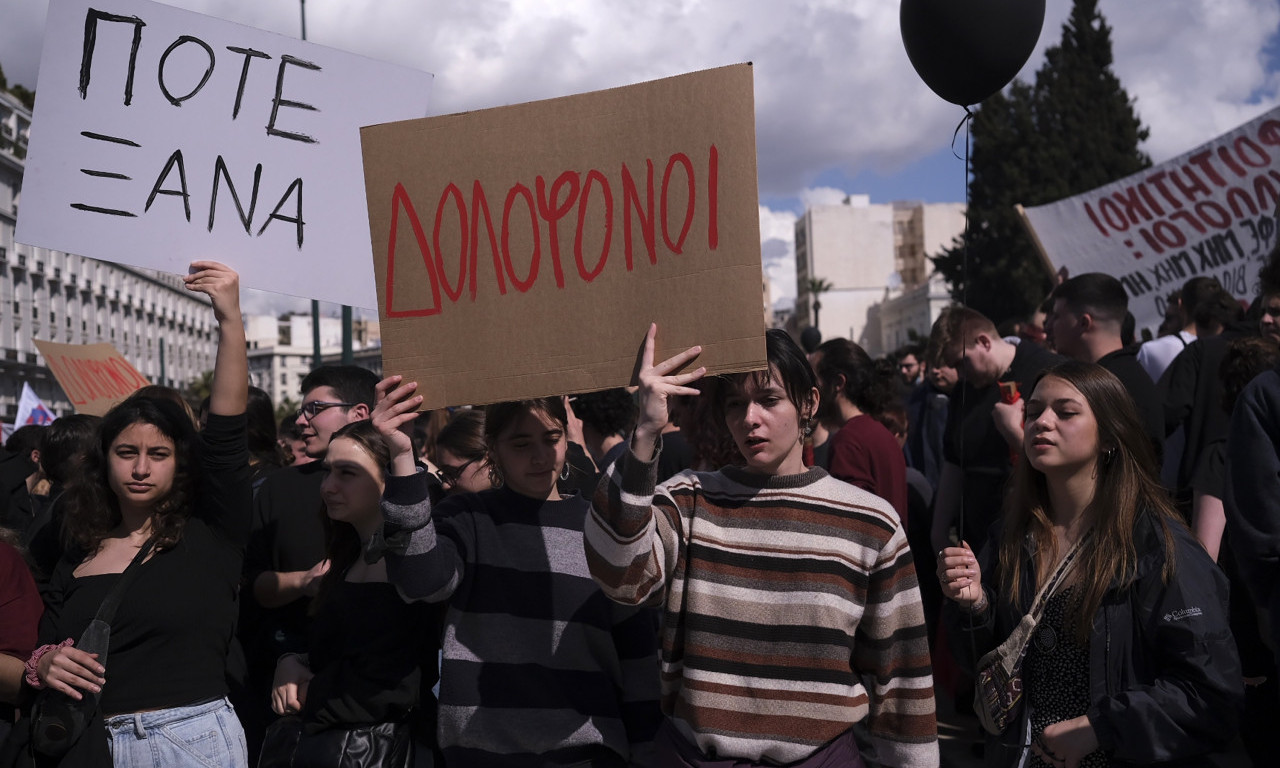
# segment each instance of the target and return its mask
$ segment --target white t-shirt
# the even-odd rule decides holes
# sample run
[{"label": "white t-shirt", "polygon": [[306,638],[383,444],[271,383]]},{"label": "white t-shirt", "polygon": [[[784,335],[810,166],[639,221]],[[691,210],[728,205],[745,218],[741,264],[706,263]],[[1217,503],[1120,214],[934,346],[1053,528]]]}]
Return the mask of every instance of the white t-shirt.
[{"label": "white t-shirt", "polygon": [[1160,378],[1172,362],[1185,347],[1197,338],[1194,333],[1187,331],[1181,331],[1177,334],[1164,336],[1143,343],[1137,353],[1137,360],[1151,377],[1153,381],[1158,383]]}]

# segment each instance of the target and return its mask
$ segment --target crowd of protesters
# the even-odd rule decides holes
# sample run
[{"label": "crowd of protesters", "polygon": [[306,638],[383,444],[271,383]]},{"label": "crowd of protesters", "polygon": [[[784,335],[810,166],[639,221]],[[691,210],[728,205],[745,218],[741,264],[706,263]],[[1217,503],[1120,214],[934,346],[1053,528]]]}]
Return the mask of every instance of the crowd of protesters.
[{"label": "crowd of protesters", "polygon": [[[767,332],[767,370],[707,378],[696,348],[655,361],[656,324],[646,334],[636,387],[422,413],[417,383],[351,366],[321,366],[302,381],[298,411],[280,421],[266,393],[248,386],[237,275],[217,262],[196,262],[186,286],[211,298],[220,337],[211,395],[197,404],[162,386],[142,389],[101,417],[75,415],[13,433],[0,466],[0,765],[151,766],[938,766],[936,695],[969,709],[984,655],[1022,637],[1020,705],[982,748],[989,766],[1199,765],[1227,751],[1269,765],[1268,726],[1280,721],[1274,653],[1280,629],[1280,248],[1260,272],[1258,296],[1233,297],[1211,277],[1196,277],[1170,296],[1160,336],[1136,340],[1124,286],[1107,274],[1064,275],[1037,315],[1005,327],[960,304],[944,310],[927,337],[877,361],[852,340]],[[47,726],[59,710],[79,710],[87,724],[60,732]]]}]

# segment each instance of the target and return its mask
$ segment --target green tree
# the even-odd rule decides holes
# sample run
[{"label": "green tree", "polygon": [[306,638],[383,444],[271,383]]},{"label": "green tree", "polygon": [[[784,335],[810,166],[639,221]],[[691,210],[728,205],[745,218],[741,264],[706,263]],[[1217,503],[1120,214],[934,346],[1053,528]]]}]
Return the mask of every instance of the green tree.
[{"label": "green tree", "polygon": [[14,84],[8,91],[19,100],[29,111],[34,108],[35,95],[35,90],[30,90],[19,84]]},{"label": "green tree", "polygon": [[956,242],[932,261],[950,285],[953,297],[986,314],[996,323],[1028,315],[1043,299],[1052,286],[1051,276],[1041,261],[1014,208],[1015,204],[1040,205],[1084,192],[1149,167],[1151,161],[1138,147],[1149,135],[1134,111],[1134,104],[1111,69],[1113,61],[1109,27],[1097,8],[1097,0],[1075,0],[1058,45],[1047,50],[1045,63],[1037,73],[1034,86],[1016,80],[1006,93],[994,94],[976,110],[971,126],[972,141],[969,187],[969,230]]}]

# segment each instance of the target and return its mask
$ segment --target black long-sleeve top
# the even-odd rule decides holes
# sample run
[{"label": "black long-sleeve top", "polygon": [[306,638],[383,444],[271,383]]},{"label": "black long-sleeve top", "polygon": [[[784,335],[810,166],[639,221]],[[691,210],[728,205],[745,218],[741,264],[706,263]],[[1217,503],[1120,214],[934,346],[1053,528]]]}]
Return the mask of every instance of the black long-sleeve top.
[{"label": "black long-sleeve top", "polygon": [[[236,594],[250,521],[251,491],[244,415],[226,416],[210,414],[203,439],[201,480],[180,542],[140,563],[138,577],[125,594],[111,624],[110,644],[100,707],[108,715],[190,704],[226,695],[225,662],[236,619]],[[84,560],[83,553],[65,555],[50,578],[39,642],[56,643],[68,638],[78,639],[121,574],[105,574],[75,577],[72,572]]]}]

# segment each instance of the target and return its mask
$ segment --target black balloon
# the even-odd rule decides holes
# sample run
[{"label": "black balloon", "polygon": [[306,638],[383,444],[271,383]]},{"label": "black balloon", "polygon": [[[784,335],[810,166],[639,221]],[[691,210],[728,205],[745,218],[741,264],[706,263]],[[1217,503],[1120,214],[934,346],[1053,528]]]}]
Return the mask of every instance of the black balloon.
[{"label": "black balloon", "polygon": [[900,26],[905,49],[912,64],[924,82],[946,101],[963,106],[977,104],[998,91],[1013,79],[1034,50],[1042,28],[1045,14],[1045,0],[902,0],[900,8]]}]

